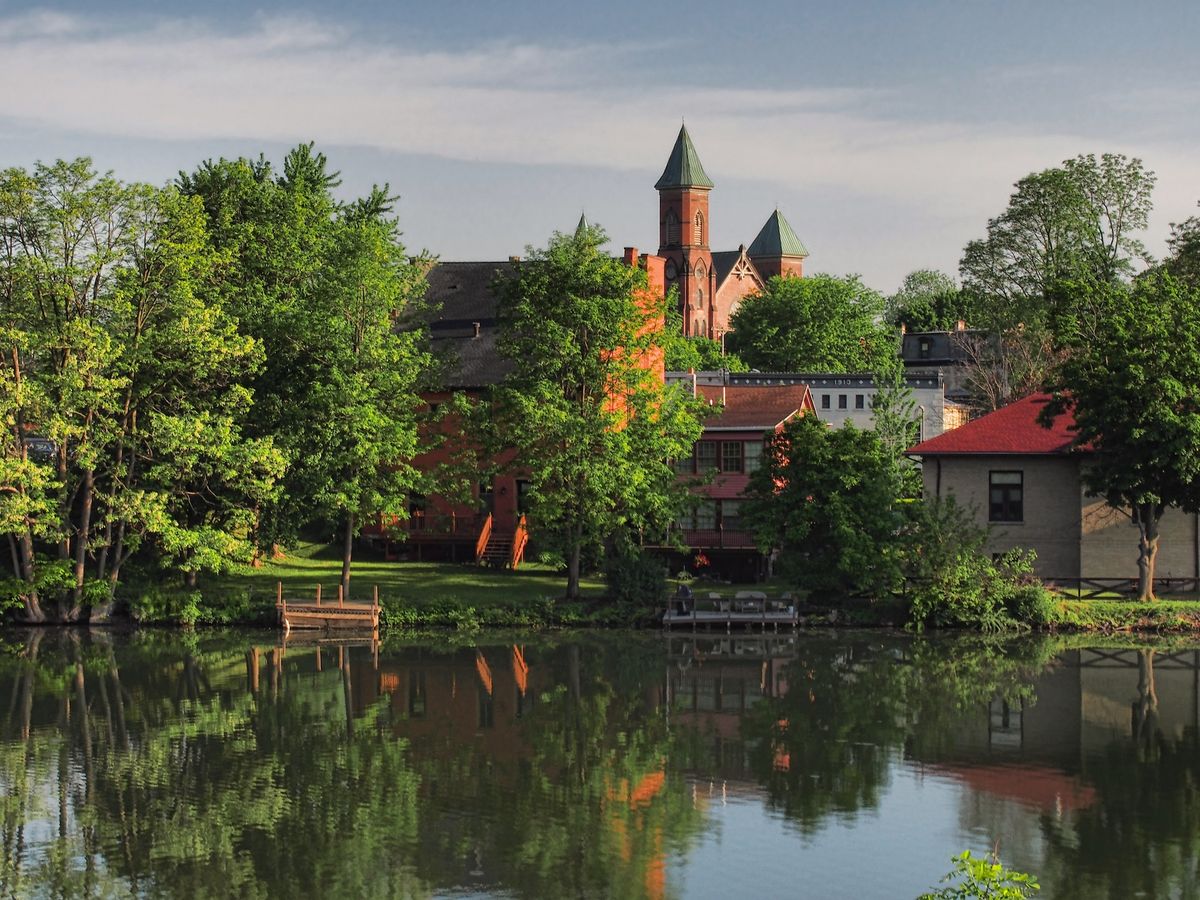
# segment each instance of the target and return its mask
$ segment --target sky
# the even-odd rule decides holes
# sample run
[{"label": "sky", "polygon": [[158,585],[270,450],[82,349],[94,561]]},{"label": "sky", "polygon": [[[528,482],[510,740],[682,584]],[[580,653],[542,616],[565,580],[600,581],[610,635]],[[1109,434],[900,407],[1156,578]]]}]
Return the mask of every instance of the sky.
[{"label": "sky", "polygon": [[859,273],[870,286],[890,294],[910,270],[933,267],[955,274],[964,243],[985,233],[987,219],[1003,211],[1015,180],[1079,154],[1113,152],[1139,157],[1159,176],[1147,247],[1162,256],[1170,225],[1195,213],[1200,190],[1200,2],[1030,0],[768,0],[756,3],[555,2],[281,2],[125,0],[31,4],[0,2],[0,165],[29,167],[36,161],[87,156],[122,179],[164,183],[208,158],[266,155],[277,162],[297,142],[314,141],[342,174],[347,199],[386,181],[395,195],[406,246],[450,260],[503,259],[573,227],[582,211],[610,234],[612,248],[657,249],[657,198],[653,189],[683,120],[715,188],[710,197],[710,238],[714,251],[749,243],[777,206],[810,250],[806,272]]}]

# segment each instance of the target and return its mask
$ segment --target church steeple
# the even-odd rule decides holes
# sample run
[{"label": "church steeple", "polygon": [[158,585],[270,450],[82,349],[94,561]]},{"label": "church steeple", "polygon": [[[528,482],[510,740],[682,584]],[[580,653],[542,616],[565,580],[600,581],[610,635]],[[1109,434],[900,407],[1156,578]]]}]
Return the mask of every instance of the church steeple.
[{"label": "church steeple", "polygon": [[765,277],[792,275],[799,277],[803,275],[803,260],[809,255],[808,251],[777,207],[768,219],[748,249],[748,254],[761,274]]},{"label": "church steeple", "polygon": [[655,188],[660,191],[666,188],[690,187],[710,189],[715,186],[705,173],[685,125],[680,130],[677,139],[662,175],[656,183]]},{"label": "church steeple", "polygon": [[574,237],[577,239],[586,235],[589,231],[590,225],[586,218],[586,213],[582,213],[574,233]]},{"label": "church steeple", "polygon": [[660,243],[658,255],[666,258],[667,289],[674,285],[678,287],[685,334],[708,337],[713,335],[712,303],[715,285],[709,241],[709,192],[715,186],[705,172],[687,129],[682,126],[663,172],[655,185],[660,197]]}]

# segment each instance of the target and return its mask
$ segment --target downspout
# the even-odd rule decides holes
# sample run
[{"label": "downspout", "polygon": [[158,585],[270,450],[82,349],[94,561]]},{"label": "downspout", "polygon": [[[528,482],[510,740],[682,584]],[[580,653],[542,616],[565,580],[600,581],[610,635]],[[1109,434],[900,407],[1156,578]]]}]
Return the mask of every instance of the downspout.
[{"label": "downspout", "polygon": [[935,457],[936,463],[936,480],[935,495],[939,500],[941,497],[942,465],[940,455],[939,457]]}]

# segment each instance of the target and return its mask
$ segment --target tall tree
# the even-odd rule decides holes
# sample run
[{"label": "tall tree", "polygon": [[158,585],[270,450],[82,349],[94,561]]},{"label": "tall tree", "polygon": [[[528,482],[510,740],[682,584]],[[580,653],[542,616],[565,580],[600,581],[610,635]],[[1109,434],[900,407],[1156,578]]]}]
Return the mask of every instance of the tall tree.
[{"label": "tall tree", "polygon": [[[240,336],[221,307],[203,303],[197,291],[213,274],[213,262],[199,205],[172,190],[125,184],[93,171],[87,159],[6,171],[0,179],[0,232],[4,234],[0,304],[7,339],[4,380],[13,386],[2,448],[18,479],[5,502],[15,574],[22,585],[25,618],[75,620],[93,603],[105,608],[125,562],[148,534],[177,571],[226,565],[239,534],[247,530],[242,510],[248,493],[267,491],[278,469],[269,440],[246,444],[236,423],[250,399],[236,381],[257,362],[257,345]],[[221,548],[198,562],[195,549],[206,543]],[[88,589],[86,569],[94,561],[97,591]],[[36,454],[29,453],[31,435],[40,436]],[[55,541],[52,554],[38,553],[49,539]]]},{"label": "tall tree", "polygon": [[857,276],[815,275],[803,278],[771,278],[763,292],[747,297],[738,307],[731,319],[732,334],[726,341],[749,366],[767,371],[867,372],[876,370],[896,352],[890,330],[881,323],[883,300],[881,295],[862,284]]},{"label": "tall tree", "polygon": [[1083,477],[1087,488],[1130,517],[1138,530],[1139,597],[1154,599],[1154,578],[1162,515],[1171,505],[1192,513],[1200,510],[1200,293],[1164,273],[1150,273],[1129,286],[1114,284],[1097,287],[1088,302],[1097,312],[1096,328],[1086,337],[1077,335],[1051,386],[1058,392],[1042,415],[1047,422],[1067,410],[1073,413],[1077,428],[1074,444],[1088,453]]},{"label": "tall tree", "polygon": [[885,305],[885,319],[889,325],[897,328],[902,327],[912,332],[953,330],[959,321],[969,321],[971,317],[967,295],[962,292],[951,276],[937,270],[921,269],[909,273],[898,290],[887,298]]},{"label": "tall tree", "polygon": [[567,598],[578,597],[583,548],[598,545],[620,530],[666,527],[684,494],[669,461],[689,453],[700,432],[699,406],[677,386],[665,386],[661,377],[665,301],[648,291],[645,273],[599,252],[606,239],[602,230],[591,228],[568,235],[556,233],[544,250],[532,250],[511,275],[494,284],[502,312],[500,349],[515,367],[495,396],[495,419],[502,444],[513,447],[530,480],[529,521],[539,540],[560,548],[567,562]]},{"label": "tall tree", "polygon": [[339,203],[331,192],[341,181],[310,143],[290,151],[279,175],[265,159],[206,162],[193,173],[179,176],[182,190],[201,199],[226,268],[217,290],[237,316],[241,330],[265,347],[265,363],[248,384],[255,396],[255,417],[246,425],[257,436],[271,436],[289,457],[282,492],[267,502],[259,540],[267,542],[290,538],[306,525],[324,521],[337,523],[343,546],[342,588],[348,592],[354,537],[370,513],[404,517],[417,475],[410,462],[417,448],[417,382],[428,363],[419,332],[397,328],[398,322],[424,293],[423,262],[408,260],[385,185],[350,203]]},{"label": "tall tree", "polygon": [[1173,275],[1193,287],[1200,287],[1200,217],[1192,216],[1180,223],[1172,223],[1172,231],[1168,243],[1170,253],[1163,266]]},{"label": "tall tree", "polygon": [[899,576],[899,536],[903,522],[901,502],[909,478],[876,432],[856,429],[850,425],[833,430],[814,416],[805,416],[788,424],[783,432],[773,439],[766,465],[752,475],[740,512],[755,532],[761,550],[779,550],[780,572],[793,583],[818,595],[873,594],[893,588]]}]

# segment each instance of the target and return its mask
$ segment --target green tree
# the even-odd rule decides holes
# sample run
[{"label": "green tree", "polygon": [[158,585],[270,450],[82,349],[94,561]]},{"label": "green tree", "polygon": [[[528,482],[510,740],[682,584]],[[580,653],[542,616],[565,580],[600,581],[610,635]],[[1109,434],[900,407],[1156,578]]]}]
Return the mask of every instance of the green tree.
[{"label": "green tree", "polygon": [[1200,217],[1192,216],[1180,223],[1172,223],[1172,232],[1168,242],[1170,253],[1164,264],[1165,269],[1175,277],[1193,287],[1200,287]]},{"label": "green tree", "polygon": [[[125,560],[151,535],[157,556],[177,571],[222,567],[233,556],[232,547],[248,528],[245,510],[269,490],[279,468],[268,439],[246,443],[237,425],[250,400],[237,380],[258,362],[258,345],[240,336],[220,305],[204,303],[199,294],[213,276],[215,259],[209,248],[200,206],[172,190],[124,184],[95,172],[87,159],[6,171],[0,177],[0,322],[6,342],[3,380],[8,387],[1,450],[16,480],[0,499],[25,618],[69,620],[104,612]],[[31,434],[44,439],[36,453],[28,452]],[[86,569],[93,563],[97,590],[88,587]]]},{"label": "green tree", "polygon": [[899,580],[899,535],[904,519],[894,460],[876,432],[856,429],[850,425],[833,430],[814,416],[805,416],[788,424],[773,440],[767,455],[768,464],[752,475],[741,509],[763,552],[779,549],[779,571],[795,584],[818,595],[875,594],[892,589]]},{"label": "green tree", "polygon": [[1112,154],[1079,156],[1057,167],[1030,174],[1018,182],[1005,211],[988,222],[986,238],[968,243],[959,264],[964,293],[970,297],[974,325],[991,332],[990,340],[977,340],[966,348],[969,369],[967,380],[985,408],[994,408],[1040,389],[1061,358],[1065,333],[1094,331],[1097,312],[1088,301],[1099,294],[1090,288],[1129,279],[1137,262],[1147,260],[1146,250],[1136,235],[1147,226],[1155,177],[1139,160]]},{"label": "green tree", "polygon": [[885,300],[885,322],[896,328],[903,327],[912,332],[948,330],[953,330],[959,321],[969,321],[970,315],[968,296],[961,291],[951,276],[937,270],[921,269],[909,273],[898,290]]},{"label": "green tree", "polygon": [[1071,336],[1070,353],[1051,384],[1057,395],[1041,414],[1044,424],[1069,410],[1077,425],[1073,444],[1087,455],[1082,477],[1089,490],[1129,516],[1138,529],[1139,597],[1154,599],[1153,583],[1161,517],[1171,505],[1192,513],[1200,509],[1200,294],[1165,273],[1151,273],[1129,285],[1113,284],[1095,288],[1088,302],[1096,311],[1095,327]]},{"label": "green tree", "polygon": [[430,363],[419,330],[397,327],[424,294],[423,261],[410,261],[402,244],[386,186],[348,204],[337,202],[331,192],[340,182],[324,156],[307,144],[290,151],[278,176],[265,159],[206,162],[192,174],[180,174],[181,190],[202,200],[216,247],[228,263],[215,291],[236,314],[242,331],[265,347],[265,363],[248,384],[255,396],[255,416],[246,424],[256,435],[269,436],[286,452],[289,462],[281,493],[267,501],[259,541],[285,540],[313,522],[337,523],[343,542],[342,587],[348,593],[354,536],[371,513],[403,518],[419,476],[410,463],[417,450],[418,379]]},{"label": "green tree", "polygon": [[668,312],[664,333],[665,368],[669,371],[711,371],[724,370],[732,372],[745,372],[749,367],[736,354],[725,352],[721,341],[699,336],[683,335],[681,314],[674,307],[676,293],[668,298]]},{"label": "green tree", "polygon": [[881,322],[884,307],[881,295],[862,284],[857,276],[836,277],[824,274],[801,278],[771,278],[763,292],[746,297],[731,317],[732,332],[726,342],[750,367],[767,371],[867,372],[877,370],[895,351],[891,332]]},{"label": "green tree", "polygon": [[513,371],[494,394],[494,419],[500,445],[512,448],[530,483],[528,521],[538,540],[561,550],[567,562],[567,598],[578,597],[582,550],[599,545],[618,531],[666,527],[685,494],[668,461],[688,453],[700,432],[700,406],[678,386],[664,386],[653,364],[662,354],[665,301],[648,292],[644,273],[599,252],[605,234],[595,228],[569,235],[555,233],[545,250],[532,249],[511,275],[494,284],[502,312],[500,350],[513,364]]}]

